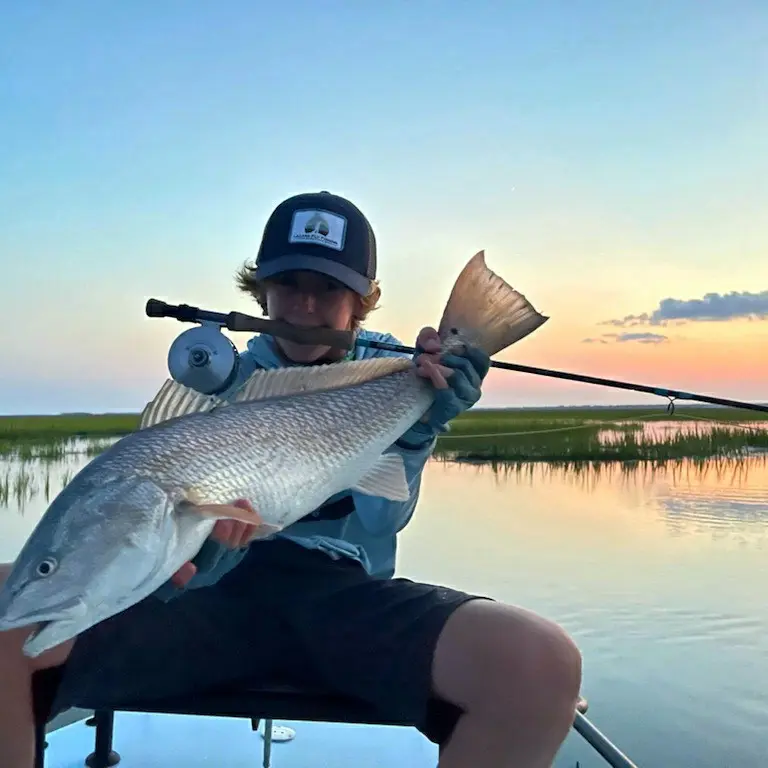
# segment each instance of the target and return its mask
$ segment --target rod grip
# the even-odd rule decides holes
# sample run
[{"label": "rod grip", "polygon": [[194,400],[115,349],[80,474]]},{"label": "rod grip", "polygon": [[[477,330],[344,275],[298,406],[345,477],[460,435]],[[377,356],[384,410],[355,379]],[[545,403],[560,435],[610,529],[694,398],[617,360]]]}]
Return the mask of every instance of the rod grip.
[{"label": "rod grip", "polygon": [[146,303],[145,313],[150,317],[170,317],[185,322],[215,322],[233,331],[244,331],[268,334],[301,344],[328,346],[333,348],[349,350],[354,348],[356,343],[356,335],[354,331],[342,331],[326,328],[299,326],[264,318],[257,318],[241,312],[230,312],[226,314],[216,313],[185,304],[173,305],[151,297]]},{"label": "rod grip", "polygon": [[258,318],[238,312],[229,312],[227,326],[232,331],[247,331],[268,334],[301,344],[319,345],[348,350],[354,348],[356,337],[354,331],[340,331],[327,328],[321,328],[298,326],[264,318]]}]

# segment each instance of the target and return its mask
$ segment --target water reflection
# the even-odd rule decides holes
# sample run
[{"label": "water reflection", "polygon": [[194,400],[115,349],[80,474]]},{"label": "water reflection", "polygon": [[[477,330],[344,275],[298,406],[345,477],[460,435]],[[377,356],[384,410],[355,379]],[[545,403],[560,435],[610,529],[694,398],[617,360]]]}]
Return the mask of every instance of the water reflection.
[{"label": "water reflection", "polygon": [[37,522],[53,499],[90,460],[113,442],[114,439],[77,439],[57,441],[46,444],[27,444],[0,454],[0,563],[9,561],[15,557]]},{"label": "water reflection", "polygon": [[70,469],[53,466],[50,461],[30,460],[4,460],[3,473],[0,477],[0,508],[14,506],[22,515],[31,501],[40,495],[48,504],[54,496],[70,482],[73,473]]},{"label": "water reflection", "polygon": [[23,514],[32,502],[40,500],[48,504],[70,481],[76,472],[94,456],[102,452],[114,440],[106,439],[73,439],[54,443],[23,445],[17,450],[0,455],[0,509],[12,507]]},{"label": "water reflection", "polygon": [[[608,494],[618,508],[629,503],[638,508],[648,508],[664,521],[670,535],[706,533],[716,537],[735,536],[740,543],[747,543],[741,536],[748,533],[752,543],[760,547],[768,545],[768,456],[756,455],[743,458],[684,459],[664,462],[533,462],[475,461],[441,462],[461,464],[469,473],[492,478],[495,485],[513,485],[518,488],[554,488],[595,496]],[[564,505],[572,504],[573,500],[563,500]]]},{"label": "water reflection", "polygon": [[601,485],[644,486],[664,481],[676,487],[704,484],[712,488],[723,486],[734,487],[764,488],[768,482],[768,455],[756,454],[748,457],[715,457],[704,459],[679,459],[660,461],[585,461],[565,460],[559,461],[481,460],[441,457],[434,460],[444,463],[471,467],[481,475],[491,474],[497,482],[526,483],[530,485],[557,483],[576,487],[584,491],[597,491]]}]

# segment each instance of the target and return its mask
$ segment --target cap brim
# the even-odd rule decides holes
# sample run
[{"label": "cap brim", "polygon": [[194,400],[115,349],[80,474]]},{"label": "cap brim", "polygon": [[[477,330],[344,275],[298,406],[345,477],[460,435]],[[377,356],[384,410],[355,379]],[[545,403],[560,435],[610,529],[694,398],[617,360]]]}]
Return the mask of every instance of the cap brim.
[{"label": "cap brim", "polygon": [[336,279],[357,293],[364,296],[368,294],[370,287],[369,279],[346,266],[330,260],[319,257],[299,254],[282,256],[257,265],[254,274],[255,279],[266,279],[285,272],[303,270],[316,272]]}]

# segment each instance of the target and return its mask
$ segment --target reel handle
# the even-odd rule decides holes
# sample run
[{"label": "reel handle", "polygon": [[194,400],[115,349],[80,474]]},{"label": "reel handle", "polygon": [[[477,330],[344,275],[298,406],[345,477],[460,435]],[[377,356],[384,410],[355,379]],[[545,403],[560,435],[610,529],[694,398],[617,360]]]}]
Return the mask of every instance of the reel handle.
[{"label": "reel handle", "polygon": [[352,331],[340,331],[327,328],[315,328],[303,326],[297,326],[279,321],[254,317],[240,312],[218,313],[200,309],[186,304],[172,305],[157,299],[149,299],[146,304],[146,315],[150,317],[171,317],[183,322],[214,322],[233,331],[244,331],[270,334],[300,344],[319,345],[348,350],[354,348],[357,335]]}]

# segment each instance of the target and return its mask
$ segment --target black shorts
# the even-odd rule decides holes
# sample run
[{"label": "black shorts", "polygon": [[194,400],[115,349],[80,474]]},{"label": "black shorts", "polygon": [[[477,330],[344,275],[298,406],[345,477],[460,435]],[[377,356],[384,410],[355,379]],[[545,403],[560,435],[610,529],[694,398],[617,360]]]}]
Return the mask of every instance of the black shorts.
[{"label": "black shorts", "polygon": [[253,545],[245,558],[216,584],[189,591],[166,603],[151,597],[81,634],[65,666],[34,675],[35,717],[46,721],[70,706],[110,709],[136,701],[199,693],[209,688],[240,683],[258,686],[276,684],[321,689],[362,700],[384,715],[409,720],[433,743],[445,743],[462,711],[434,696],[430,682],[435,643],[448,617],[462,604],[476,597],[463,592],[400,578],[372,579],[359,564],[279,539]]}]

